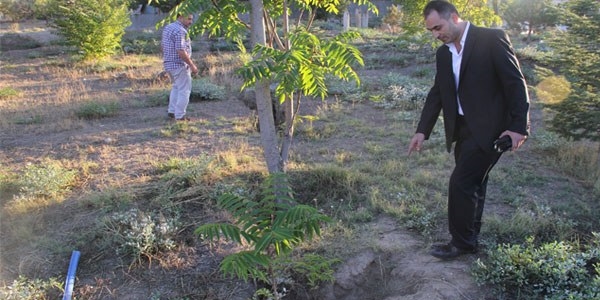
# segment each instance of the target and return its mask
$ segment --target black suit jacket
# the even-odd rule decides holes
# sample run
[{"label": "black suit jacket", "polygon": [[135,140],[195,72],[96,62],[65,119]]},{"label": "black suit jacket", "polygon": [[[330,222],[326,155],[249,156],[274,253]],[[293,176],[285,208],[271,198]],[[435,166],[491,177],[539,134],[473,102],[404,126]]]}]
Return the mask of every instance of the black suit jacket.
[{"label": "black suit jacket", "polygon": [[466,123],[480,147],[486,151],[493,151],[493,142],[503,131],[508,130],[529,136],[529,101],[526,83],[508,36],[502,30],[478,27],[471,24],[466,37],[460,71],[460,82],[457,90],[452,69],[452,55],[447,45],[440,46],[436,53],[436,69],[435,82],[427,97],[417,129],[417,133],[423,133],[427,140],[442,110],[443,114],[447,151],[450,152],[452,143],[456,140],[454,132],[458,110],[456,95],[459,95]]}]

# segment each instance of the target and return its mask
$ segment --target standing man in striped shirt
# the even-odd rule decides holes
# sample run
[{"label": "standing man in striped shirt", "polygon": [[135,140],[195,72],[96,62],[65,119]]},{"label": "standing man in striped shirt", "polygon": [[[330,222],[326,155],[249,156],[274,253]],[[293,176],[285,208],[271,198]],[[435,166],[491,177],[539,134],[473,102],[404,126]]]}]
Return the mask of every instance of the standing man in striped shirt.
[{"label": "standing man in striped shirt", "polygon": [[167,71],[171,80],[172,86],[169,98],[168,115],[170,118],[174,118],[178,121],[186,121],[191,120],[185,116],[192,86],[192,74],[198,74],[198,69],[191,59],[192,50],[191,45],[191,41],[187,30],[193,21],[193,15],[189,15],[179,15],[176,21],[166,26],[163,30],[161,44],[161,48],[163,56],[163,63],[165,71]]}]

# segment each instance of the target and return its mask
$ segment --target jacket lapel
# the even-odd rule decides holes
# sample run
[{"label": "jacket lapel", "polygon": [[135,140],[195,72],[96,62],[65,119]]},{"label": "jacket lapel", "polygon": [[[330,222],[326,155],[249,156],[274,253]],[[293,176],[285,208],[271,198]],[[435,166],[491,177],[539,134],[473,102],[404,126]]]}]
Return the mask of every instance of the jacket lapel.
[{"label": "jacket lapel", "polygon": [[441,52],[442,57],[440,57],[442,63],[440,64],[445,68],[442,70],[438,70],[442,72],[444,80],[443,84],[448,86],[449,89],[450,87],[450,91],[456,92],[456,88],[455,83],[454,76],[452,68],[452,55],[447,46],[445,46],[444,44],[442,54]]},{"label": "jacket lapel", "polygon": [[[477,40],[478,28],[472,24],[470,24],[469,30],[467,34],[463,51],[463,53],[460,70],[460,78],[463,78],[464,70],[466,69],[466,65],[467,65],[472,54]],[[459,81],[459,85],[460,87],[460,83]]]}]

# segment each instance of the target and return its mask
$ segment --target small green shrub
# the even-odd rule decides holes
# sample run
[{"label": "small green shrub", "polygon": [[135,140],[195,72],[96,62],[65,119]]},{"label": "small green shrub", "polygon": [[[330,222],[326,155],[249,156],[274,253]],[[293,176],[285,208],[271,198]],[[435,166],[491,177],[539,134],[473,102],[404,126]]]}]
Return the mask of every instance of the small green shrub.
[{"label": "small green shrub", "polygon": [[7,33],[0,36],[0,47],[3,51],[14,50],[23,50],[37,48],[43,45],[31,37],[25,35],[14,33]]},{"label": "small green shrub", "polygon": [[160,50],[160,38],[158,34],[154,32],[144,32],[132,34],[126,33],[123,38],[121,45],[122,48],[125,53],[142,54],[157,54]]},{"label": "small green shrub", "polygon": [[133,257],[133,262],[141,262],[143,257],[150,259],[156,254],[162,251],[173,249],[176,245],[174,238],[177,233],[179,225],[179,219],[176,214],[169,216],[159,212],[144,212],[138,209],[134,208],[124,212],[117,212],[104,219],[104,226],[106,235],[111,243],[116,244],[116,248],[117,254],[129,256]]},{"label": "small green shrub", "polygon": [[192,90],[190,96],[190,101],[215,100],[224,100],[227,95],[225,88],[221,86],[216,85],[212,83],[206,78],[202,78],[198,79],[194,79],[192,83]]},{"label": "small green shrub", "polygon": [[109,189],[104,191],[89,194],[86,198],[82,203],[84,205],[89,206],[100,209],[104,211],[113,211],[117,210],[122,209],[132,203],[134,199],[134,195],[131,194],[131,192],[117,189]]},{"label": "small green shrub", "polygon": [[312,254],[305,254],[301,256],[294,256],[288,255],[276,257],[273,261],[274,280],[276,280],[277,290],[274,291],[272,285],[268,288],[258,288],[251,299],[256,300],[269,299],[273,300],[278,299],[282,299],[294,292],[300,286],[304,287],[307,286],[312,290],[318,288],[319,284],[326,282],[333,282],[335,278],[333,277],[334,272],[332,266],[341,261],[338,259],[328,259],[320,255]]},{"label": "small green shrub", "polygon": [[84,119],[98,119],[115,116],[119,112],[120,106],[118,102],[103,103],[95,102],[89,102],[79,107],[79,108],[75,113],[77,117]]},{"label": "small green shrub", "polygon": [[375,103],[376,106],[387,109],[416,110],[421,108],[429,91],[429,87],[423,83],[423,81],[419,79],[415,79],[410,77],[393,73],[389,73],[380,80],[380,84],[385,90],[384,97],[378,99]]},{"label": "small green shrub", "polygon": [[582,249],[579,245],[565,242],[552,242],[537,246],[533,243],[533,239],[529,239],[524,245],[512,245],[506,244],[500,245],[495,249],[488,251],[488,257],[484,259],[478,259],[473,269],[473,273],[478,284],[491,284],[494,288],[494,293],[508,299],[598,299],[600,295],[600,238],[599,234],[594,234],[594,239],[590,245]]},{"label": "small green shrub", "polygon": [[542,61],[547,61],[552,54],[551,52],[548,52],[546,48],[542,45],[538,43],[539,44],[530,44],[524,47],[519,48],[515,49],[517,55],[520,59],[525,60]]},{"label": "small green shrub", "polygon": [[21,93],[20,91],[10,87],[3,87],[5,88],[0,88],[0,99],[7,99],[13,97],[19,96]]},{"label": "small green shrub", "polygon": [[320,225],[324,222],[330,222],[329,218],[314,208],[306,205],[295,204],[285,173],[270,175],[264,183],[260,194],[255,201],[235,194],[223,194],[217,201],[218,206],[232,214],[234,219],[232,223],[203,224],[194,231],[202,239],[212,241],[224,238],[239,244],[246,244],[252,249],[228,255],[221,263],[220,270],[225,274],[246,280],[250,278],[268,284],[274,299],[280,299],[286,294],[278,288],[285,284],[287,276],[286,270],[292,269],[306,277],[309,283],[314,285],[322,280],[332,280],[332,274],[330,268],[333,262],[316,256],[308,256],[303,260],[297,260],[291,265],[287,259],[297,245],[305,241],[309,241],[321,233]]},{"label": "small green shrub", "polygon": [[545,152],[548,154],[557,153],[563,149],[568,146],[569,142],[565,139],[561,137],[557,134],[553,132],[542,129],[539,129],[535,134],[530,137],[531,141],[528,141],[528,146],[532,147],[536,150]]},{"label": "small green shrub", "polygon": [[334,274],[333,265],[341,261],[338,259],[328,259],[320,255],[307,253],[297,257],[285,257],[276,262],[276,269],[285,271],[280,277],[291,276],[296,279],[291,281],[301,281],[302,284],[307,286],[311,289],[317,288],[321,283],[334,281]]},{"label": "small green shrub", "polygon": [[405,110],[416,110],[420,108],[423,104],[427,95],[428,90],[411,84],[407,84],[403,86],[398,86],[394,85],[389,87],[387,99],[386,103],[384,105],[385,108],[397,108]]},{"label": "small green shrub", "polygon": [[63,287],[63,283],[56,278],[49,278],[48,280],[36,279],[29,279],[23,276],[19,276],[19,278],[13,281],[11,285],[0,287],[0,298],[6,300],[44,300],[59,299],[64,291]]},{"label": "small green shrub", "polygon": [[576,231],[576,226],[575,222],[567,218],[561,213],[555,213],[547,206],[539,206],[534,209],[530,210],[523,208],[519,208],[510,218],[506,219],[495,216],[489,216],[486,220],[486,226],[484,227],[485,239],[486,244],[518,243],[523,242],[529,237],[533,237],[540,242],[548,242],[556,240],[565,240],[571,237]]},{"label": "small green shrub", "polygon": [[75,181],[77,177],[77,171],[68,169],[59,161],[48,159],[40,164],[31,164],[26,167],[23,173],[18,179],[17,185],[20,187],[19,194],[16,198],[32,198],[42,197],[49,198],[56,197],[65,193],[69,190],[69,188]]},{"label": "small green shrub", "polygon": [[51,8],[52,18],[52,25],[57,29],[59,34],[65,38],[68,44],[77,47],[82,54],[84,59],[93,59],[105,57],[114,53],[119,48],[121,39],[125,32],[125,28],[131,24],[128,11],[127,1],[117,0],[80,0],[76,1],[66,0],[56,0]]},{"label": "small green shrub", "polygon": [[205,155],[200,155],[193,158],[184,159],[178,158],[172,158],[165,162],[159,163],[156,170],[162,174],[161,179],[165,184],[171,193],[183,190],[195,185],[205,184],[206,177],[211,176],[217,173],[219,169],[213,157]]}]

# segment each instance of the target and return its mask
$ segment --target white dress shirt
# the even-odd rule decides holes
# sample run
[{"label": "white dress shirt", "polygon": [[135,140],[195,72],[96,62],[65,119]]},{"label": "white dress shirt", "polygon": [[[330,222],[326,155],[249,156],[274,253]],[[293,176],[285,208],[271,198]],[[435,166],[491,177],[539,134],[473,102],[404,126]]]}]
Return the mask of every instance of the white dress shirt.
[{"label": "white dress shirt", "polygon": [[[454,75],[456,88],[458,93],[459,80],[460,78],[460,69],[462,61],[464,46],[467,34],[470,26],[470,22],[467,22],[466,26],[461,38],[460,43],[460,52],[456,47],[454,43],[445,44],[449,47],[449,50],[452,54],[453,73]],[[464,115],[458,94],[457,92],[458,115]]]}]

